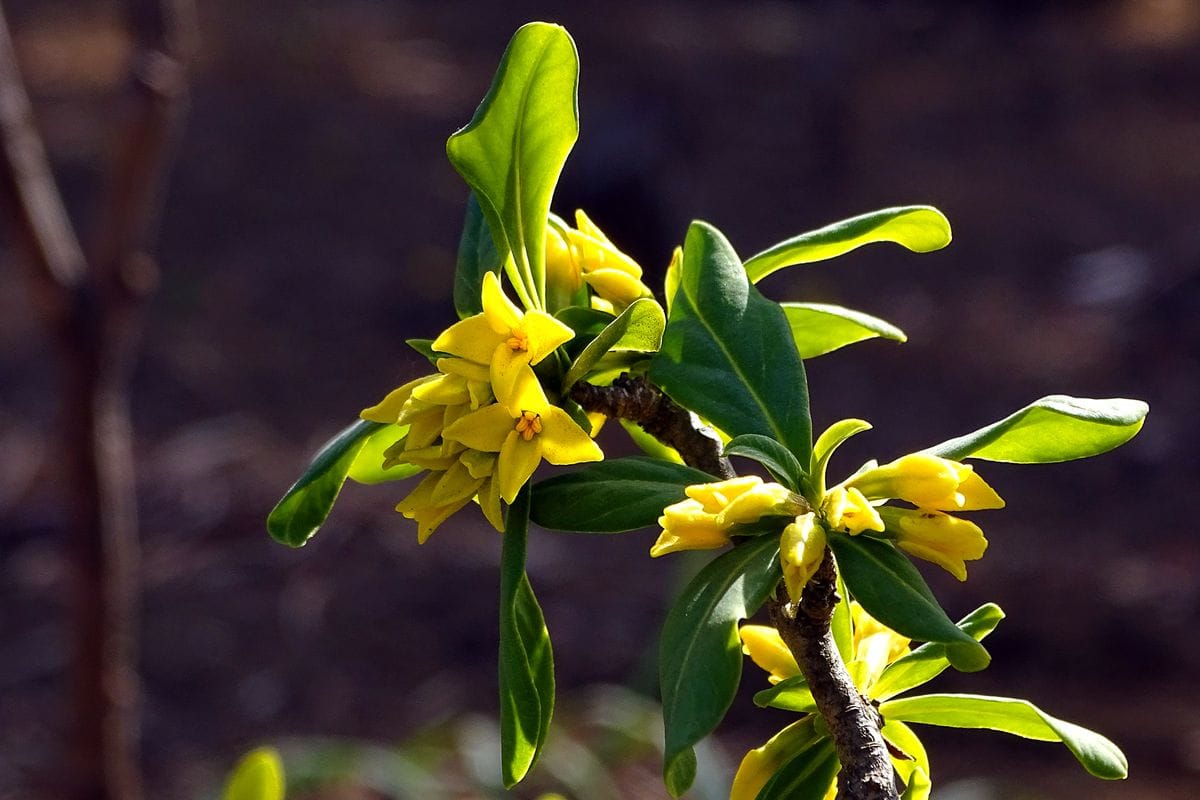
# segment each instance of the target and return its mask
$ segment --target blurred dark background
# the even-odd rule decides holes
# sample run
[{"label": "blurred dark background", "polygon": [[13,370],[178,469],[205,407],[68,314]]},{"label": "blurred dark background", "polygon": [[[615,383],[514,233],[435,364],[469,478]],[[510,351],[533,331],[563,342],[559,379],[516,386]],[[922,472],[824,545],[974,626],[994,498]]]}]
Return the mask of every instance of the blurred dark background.
[{"label": "blurred dark background", "polygon": [[[985,733],[929,734],[936,798],[1189,798],[1200,796],[1200,726],[1194,713],[1200,656],[1200,548],[1196,547],[1197,427],[1190,422],[1200,391],[1200,9],[1195,0],[1080,2],[611,2],[603,4],[215,0],[202,4],[191,108],[161,217],[161,286],[150,308],[133,390],[143,551],[144,760],[150,797],[210,797],[237,755],[255,744],[322,735],[388,745],[475,714],[494,715],[498,537],[467,511],[419,548],[413,525],[390,510],[406,488],[348,486],[324,531],[302,551],[269,541],[263,519],[318,445],[386,391],[424,369],[403,339],[434,335],[452,320],[451,279],[466,190],[444,158],[444,139],[472,115],[513,29],[532,18],[563,22],[582,55],[581,134],[555,199],[561,215],[581,206],[660,283],[668,257],[693,217],[718,224],[744,256],[801,231],[890,204],[933,203],[952,220],[955,243],[927,256],[884,245],[773,276],[761,286],[770,297],[841,303],[883,316],[909,333],[909,344],[867,342],[808,364],[816,429],[853,415],[876,424],[835,460],[837,474],[972,430],[1049,393],[1143,397],[1153,409],[1142,435],[1124,448],[1094,461],[1038,467],[981,466],[1010,508],[981,518],[992,547],[964,584],[926,572],[953,617],[991,599],[1010,614],[989,643],[995,664],[979,676],[944,675],[935,689],[1018,695],[1113,737],[1131,757],[1131,779],[1110,785],[1088,778],[1064,749]],[[64,519],[55,435],[60,375],[10,241],[0,248],[0,799],[36,797],[58,768],[68,719]],[[654,531],[601,540],[536,533],[529,566],[554,639],[564,708],[598,682],[652,692],[654,636],[684,567],[645,557]],[[37,116],[68,204],[85,224],[130,48],[115,2],[5,2]],[[753,708],[745,691],[716,741],[732,765],[784,720]],[[664,797],[652,759],[617,780],[626,797]],[[343,786],[338,797],[381,796]],[[747,689],[764,685],[750,667]]]}]

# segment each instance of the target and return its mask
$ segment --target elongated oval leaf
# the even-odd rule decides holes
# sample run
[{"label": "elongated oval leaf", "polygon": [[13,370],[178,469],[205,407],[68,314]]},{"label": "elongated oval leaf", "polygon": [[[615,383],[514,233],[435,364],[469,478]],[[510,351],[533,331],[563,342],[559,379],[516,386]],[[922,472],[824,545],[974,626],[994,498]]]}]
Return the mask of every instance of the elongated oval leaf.
[{"label": "elongated oval leaf", "polygon": [[867,612],[885,625],[905,636],[922,641],[946,644],[947,657],[956,669],[968,672],[982,670],[991,660],[983,646],[951,621],[911,562],[890,543],[864,536],[831,535],[828,540],[837,560],[837,564],[849,590]]},{"label": "elongated oval leaf", "polygon": [[363,484],[376,484],[405,479],[421,471],[421,468],[411,464],[403,463],[385,467],[385,451],[405,436],[408,430],[409,425],[386,425],[367,437],[362,447],[352,461],[347,475],[350,479]]},{"label": "elongated oval leaf", "polygon": [[832,785],[840,768],[833,741],[826,737],[821,737],[814,741],[780,768],[758,794],[756,800],[824,800]]},{"label": "elongated oval leaf", "polygon": [[756,612],[781,578],[777,537],[765,536],[751,539],[713,560],[688,584],[666,618],[660,642],[660,679],[665,730],[664,781],[670,794],[678,798],[694,782],[696,763],[693,747],[719,724],[733,699],[740,680],[743,656],[737,630],[738,622]]},{"label": "elongated oval leaf", "polygon": [[554,677],[551,644],[542,613],[525,572],[526,543],[529,517],[530,493],[528,485],[521,490],[508,510],[501,560],[501,574],[499,668],[502,774],[507,789],[521,781],[536,762],[544,745],[554,708]]},{"label": "elongated oval leaf", "polygon": [[929,448],[927,452],[955,460],[970,458],[1013,463],[1053,463],[1089,457],[1109,451],[1128,441],[1140,430],[1149,411],[1148,405],[1141,401],[1121,398],[1105,399],[1076,398],[1063,395],[1053,395],[1042,398],[1000,421],[971,433]]},{"label": "elongated oval leaf", "polygon": [[[907,784],[902,800],[928,800],[930,793],[930,784],[928,778],[930,771],[929,759],[923,744],[912,729],[902,722],[893,719],[885,721],[881,733],[893,754],[892,762],[899,776]],[[895,757],[898,750],[905,757]]]},{"label": "elongated oval leaf", "polygon": [[834,305],[815,303],[781,303],[800,356],[804,359],[820,356],[857,342],[878,337],[900,342],[907,342],[907,337],[901,329],[879,318],[857,311]]},{"label": "elongated oval leaf", "polygon": [[996,730],[1034,740],[1063,742],[1089,773],[1102,779],[1122,779],[1128,776],[1128,765],[1125,756],[1115,744],[1101,735],[1080,726],[1053,717],[1027,701],[1019,699],[959,694],[937,694],[892,700],[882,704],[880,710],[885,718],[947,727]]},{"label": "elongated oval leaf", "polygon": [[356,457],[371,435],[388,425],[358,419],[323,445],[313,458],[308,468],[277,504],[268,516],[267,527],[271,536],[281,543],[294,547],[303,546],[326,519]]},{"label": "elongated oval leaf", "polygon": [[[877,700],[885,700],[930,681],[950,666],[944,644],[930,642],[922,645],[889,665],[869,691],[870,696]],[[957,626],[977,641],[981,641],[992,632],[1005,615],[998,605],[989,603],[975,610],[958,622]]]},{"label": "elongated oval leaf", "polygon": [[823,498],[826,492],[826,476],[828,463],[834,451],[849,438],[872,427],[869,423],[863,420],[850,418],[838,421],[820,434],[813,447],[810,481],[813,485],[812,498]]},{"label": "elongated oval leaf", "polygon": [[633,302],[587,345],[567,371],[562,383],[562,388],[564,392],[581,379],[610,351],[656,352],[660,345],[666,321],[662,308],[651,298],[641,298]]},{"label": "elongated oval leaf", "polygon": [[650,457],[629,457],[596,462],[576,471],[544,480],[534,485],[532,520],[540,526],[554,530],[594,533],[615,533],[641,529],[655,525],[665,506],[684,500],[686,486],[714,481],[714,477],[696,469]]},{"label": "elongated oval leaf", "polygon": [[481,294],[484,275],[488,272],[499,272],[504,260],[502,253],[498,249],[493,235],[477,198],[473,191],[469,196],[457,256],[453,296],[455,308],[460,318],[465,318],[482,312]]},{"label": "elongated oval leaf", "polygon": [[754,256],[745,263],[746,271],[751,280],[755,282],[784,267],[830,259],[867,244],[882,242],[893,242],[915,252],[930,252],[946,246],[952,240],[949,221],[937,209],[927,206],[907,206],[880,210],[837,222],[782,242]]},{"label": "elongated oval leaf", "polygon": [[806,679],[802,676],[795,676],[784,680],[767,689],[757,692],[753,698],[753,702],[760,707],[771,707],[794,712],[805,713],[816,711],[816,704]]},{"label": "elongated oval leaf", "polygon": [[577,90],[579,63],[574,42],[562,26],[537,22],[522,26],[514,35],[502,59],[490,89],[469,124],[452,135],[447,143],[447,155],[454,166],[475,193],[499,253],[511,252],[519,275],[511,276],[514,287],[523,284],[532,302],[540,306],[545,295],[545,233],[552,194],[566,159],[578,136]]},{"label": "elongated oval leaf", "polygon": [[222,800],[283,800],[285,792],[285,780],[282,762],[276,749],[263,747],[256,749],[246,754],[238,763],[229,778],[222,794]]},{"label": "elongated oval leaf", "polygon": [[649,377],[678,403],[704,417],[732,437],[750,433],[768,436],[785,445],[803,465],[808,462],[811,446],[808,395],[804,370],[780,306],[764,297],[750,284],[735,252],[720,232],[704,222],[693,222],[686,236],[679,288],[676,292],[661,349],[651,362]]},{"label": "elongated oval leaf", "polygon": [[749,458],[763,465],[773,477],[795,492],[799,492],[805,473],[804,469],[794,455],[781,444],[772,438],[756,434],[744,434],[733,439],[725,445],[724,456],[740,456]]}]

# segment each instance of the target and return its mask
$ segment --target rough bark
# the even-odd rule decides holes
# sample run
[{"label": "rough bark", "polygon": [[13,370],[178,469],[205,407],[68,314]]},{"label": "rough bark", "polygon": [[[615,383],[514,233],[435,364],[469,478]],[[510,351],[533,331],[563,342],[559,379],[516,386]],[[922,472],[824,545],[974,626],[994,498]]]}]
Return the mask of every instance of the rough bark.
[{"label": "rough bark", "polygon": [[[831,551],[826,549],[821,565],[794,608],[789,605],[783,583],[767,604],[769,616],[797,661],[813,693],[819,711],[833,738],[841,767],[838,780],[838,800],[897,800],[895,776],[880,729],[882,721],[876,709],[858,692],[836,648],[831,631],[832,614],[838,602],[836,568]],[[581,381],[572,388],[570,397],[585,409],[632,421],[660,440],[676,449],[687,464],[721,478],[734,477],[734,472],[715,433],[703,426],[694,414],[679,406],[643,377],[621,376],[609,387],[598,387]]]},{"label": "rough bark", "polygon": [[156,268],[149,252],[157,220],[161,186],[186,97],[182,55],[188,50],[193,15],[184,1],[160,2],[131,2],[127,15],[135,44],[125,125],[117,134],[91,246],[85,255],[58,192],[18,69],[6,21],[0,12],[0,184],[13,233],[27,259],[34,296],[56,341],[63,375],[59,455],[70,532],[73,724],[65,777],[69,796],[86,800],[137,800],[143,795],[138,761],[139,695],[136,646],[139,546],[127,381],[137,342],[141,308],[155,283]]}]

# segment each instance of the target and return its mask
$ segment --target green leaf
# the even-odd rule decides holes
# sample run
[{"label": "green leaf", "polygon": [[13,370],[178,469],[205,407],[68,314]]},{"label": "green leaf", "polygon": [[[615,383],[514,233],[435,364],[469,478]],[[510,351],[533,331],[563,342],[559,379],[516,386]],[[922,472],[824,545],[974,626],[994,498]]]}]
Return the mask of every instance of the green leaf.
[{"label": "green leaf", "polygon": [[543,480],[533,487],[533,521],[540,526],[554,530],[594,533],[615,533],[641,529],[655,525],[664,508],[684,499],[686,486],[714,481],[714,477],[696,469],[650,457],[629,457],[596,462],[576,471]]},{"label": "green leaf", "polygon": [[815,700],[804,676],[795,676],[781,681],[767,689],[757,692],[753,698],[753,702],[760,707],[771,707],[794,712],[805,713],[816,711]]},{"label": "green leaf", "polygon": [[380,429],[369,435],[351,463],[346,477],[363,484],[376,484],[405,479],[420,472],[421,468],[411,464],[397,464],[387,468],[383,467],[385,460],[384,451],[406,436],[409,425],[385,425]]},{"label": "green leaf", "polygon": [[661,307],[652,298],[641,298],[630,304],[587,345],[568,370],[562,382],[562,389],[564,393],[578,381],[584,378],[603,356],[611,351],[648,353],[656,351],[660,345],[666,321]]},{"label": "green leaf", "polygon": [[946,246],[951,241],[951,232],[948,220],[937,209],[926,206],[907,206],[880,210],[838,222],[784,241],[750,258],[744,266],[751,281],[755,282],[784,267],[820,261],[836,257],[864,245],[879,242],[893,242],[915,252],[930,252]]},{"label": "green leaf", "polygon": [[815,303],[781,303],[799,353],[803,359],[813,358],[839,349],[847,345],[873,338],[880,337],[901,343],[907,341],[907,337],[901,329],[879,318],[854,310],[834,305]]},{"label": "green leaf", "polygon": [[536,762],[544,745],[554,708],[554,677],[551,644],[542,613],[525,572],[526,544],[529,518],[530,492],[527,484],[517,496],[508,510],[501,557],[501,575],[499,669],[501,728],[502,775],[505,788],[511,788],[523,779]]},{"label": "green leaf", "polygon": [[407,345],[430,362],[430,364],[436,367],[436,362],[442,355],[433,350],[432,346],[434,339],[418,338],[411,338],[404,341]]},{"label": "green leaf", "polygon": [[984,669],[991,659],[982,645],[952,622],[940,606],[918,571],[892,544],[865,536],[851,536],[836,534],[828,537],[837,560],[837,564],[849,590],[871,616],[904,636],[923,641],[944,643],[950,663],[959,671],[970,672]]},{"label": "green leaf", "polygon": [[743,659],[737,622],[755,613],[781,578],[778,556],[778,539],[766,536],[748,540],[710,562],[686,587],[666,618],[660,643],[660,679],[665,730],[664,781],[669,792],[677,798],[694,782],[696,762],[693,747],[716,728],[734,698],[740,679]]},{"label": "green leaf", "polygon": [[635,422],[625,419],[618,419],[619,423],[642,452],[657,459],[683,465],[684,461],[677,450],[663,443],[659,439],[648,433]]},{"label": "green leaf", "polygon": [[277,751],[272,748],[262,747],[247,753],[238,763],[229,777],[222,794],[222,800],[283,800],[285,793],[285,780],[282,762]]},{"label": "green leaf", "polygon": [[803,468],[793,454],[777,441],[769,437],[756,434],[743,434],[726,443],[724,450],[724,456],[742,456],[753,460],[763,465],[773,477],[795,492],[799,492],[805,474]]},{"label": "green leaf", "polygon": [[956,460],[968,458],[1015,463],[1053,463],[1089,457],[1109,451],[1129,441],[1141,428],[1150,408],[1143,401],[1119,398],[1109,399],[1076,398],[1063,395],[1053,395],[1042,398],[1000,421],[971,433],[929,448],[926,452]]},{"label": "green leaf", "polygon": [[453,294],[455,307],[460,318],[466,318],[483,312],[481,298],[483,279],[487,272],[499,272],[504,260],[476,196],[472,191],[468,198],[467,208],[458,250]]},{"label": "green leaf", "polygon": [[[889,665],[870,689],[870,696],[877,700],[885,700],[930,681],[951,665],[946,655],[945,645],[931,642],[922,645]],[[988,603],[972,612],[957,623],[958,627],[977,641],[981,641],[992,632],[1005,615],[998,605]]]},{"label": "green leaf", "polygon": [[1027,701],[1018,699],[959,694],[938,694],[891,700],[883,704],[880,709],[885,718],[947,727],[996,730],[1039,741],[1062,741],[1090,774],[1103,779],[1124,779],[1128,773],[1127,759],[1115,744],[1101,735],[1077,725],[1053,717]]},{"label": "green leaf", "polygon": [[825,430],[818,438],[813,447],[811,473],[811,479],[815,484],[812,493],[812,499],[823,498],[826,492],[826,473],[828,463],[834,451],[845,441],[851,437],[872,427],[867,421],[852,418],[838,421]]},{"label": "green leaf", "polygon": [[752,433],[771,437],[789,449],[803,465],[809,461],[811,442],[808,395],[803,366],[792,342],[786,319],[779,305],[765,298],[749,282],[736,254],[721,232],[704,222],[693,222],[686,236],[680,280],[659,354],[651,362],[649,378],[680,404],[703,417],[732,437]]},{"label": "green leaf", "polygon": [[537,22],[524,25],[515,33],[504,54],[492,84],[470,123],[451,136],[446,145],[448,158],[474,192],[499,253],[512,253],[515,274],[510,273],[510,279],[526,307],[542,307],[545,296],[545,234],[552,194],[567,157],[578,136],[577,88],[579,65],[574,41],[562,26]]},{"label": "green leaf", "polygon": [[902,722],[893,719],[886,720],[880,731],[887,743],[909,758],[893,758],[893,765],[906,786],[902,800],[928,800],[931,787],[928,777],[930,773],[928,756],[923,744],[912,729]]},{"label": "green leaf", "polygon": [[840,768],[834,744],[829,738],[823,736],[813,740],[779,769],[758,794],[756,800],[823,800],[833,783]]},{"label": "green leaf", "polygon": [[267,528],[272,537],[281,543],[294,547],[302,546],[313,536],[326,519],[356,457],[372,434],[387,426],[382,423],[358,420],[329,440],[314,456],[308,468],[272,510],[267,518]]}]

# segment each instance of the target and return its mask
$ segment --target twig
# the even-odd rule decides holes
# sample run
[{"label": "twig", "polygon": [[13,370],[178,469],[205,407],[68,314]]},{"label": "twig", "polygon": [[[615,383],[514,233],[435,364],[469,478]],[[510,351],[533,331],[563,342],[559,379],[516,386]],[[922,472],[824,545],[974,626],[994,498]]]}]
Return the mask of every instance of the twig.
[{"label": "twig", "polygon": [[[896,800],[895,777],[880,730],[881,720],[876,710],[858,692],[838,652],[830,630],[832,615],[837,602],[837,574],[832,552],[826,549],[821,565],[812,580],[806,585],[797,608],[788,607],[786,591],[781,584],[767,604],[770,619],[795,657],[813,693],[818,708],[833,738],[841,767],[838,782],[838,800]],[[634,421],[657,439],[675,448],[687,464],[723,479],[735,474],[714,432],[700,424],[696,415],[679,406],[645,378],[624,375],[616,379],[611,386],[601,387],[581,382],[574,385],[569,396],[586,410]]]},{"label": "twig", "polygon": [[89,258],[85,258],[58,193],[18,70],[6,22],[0,11],[0,135],[3,153],[2,182],[15,230],[32,266],[31,279],[59,345],[64,374],[61,453],[72,523],[72,604],[74,652],[72,682],[75,716],[70,757],[71,794],[81,800],[137,800],[143,794],[137,756],[139,696],[136,662],[138,540],[131,426],[127,389],[128,371],[136,345],[139,314],[153,285],[154,268],[148,252],[158,214],[159,194],[184,101],[183,43],[190,43],[193,17],[183,0],[159,3],[143,0],[131,4],[128,17],[137,43],[128,123],[118,137]]}]

